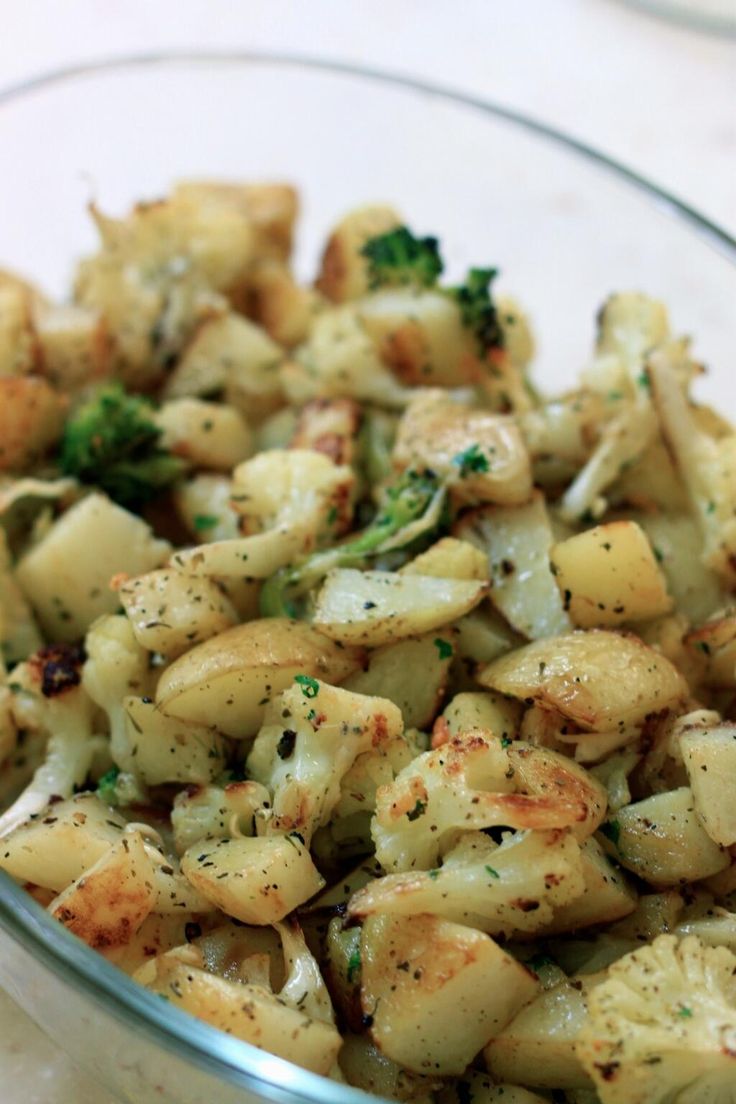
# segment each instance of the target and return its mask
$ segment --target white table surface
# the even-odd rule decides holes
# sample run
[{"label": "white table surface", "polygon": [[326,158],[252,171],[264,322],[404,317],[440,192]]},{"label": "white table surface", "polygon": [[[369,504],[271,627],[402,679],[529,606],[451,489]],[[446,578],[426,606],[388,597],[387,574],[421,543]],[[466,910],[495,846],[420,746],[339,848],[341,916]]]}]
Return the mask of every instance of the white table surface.
[{"label": "white table surface", "polygon": [[[24,0],[23,5],[1,0],[0,87],[78,60],[168,48],[274,49],[362,62],[431,79],[520,108],[601,148],[663,185],[736,235],[736,39],[719,39],[651,18],[617,0],[420,0],[373,0],[368,4],[335,0],[156,0]],[[4,994],[0,993],[0,1094],[3,1104],[113,1104],[110,1096],[73,1067]]]}]

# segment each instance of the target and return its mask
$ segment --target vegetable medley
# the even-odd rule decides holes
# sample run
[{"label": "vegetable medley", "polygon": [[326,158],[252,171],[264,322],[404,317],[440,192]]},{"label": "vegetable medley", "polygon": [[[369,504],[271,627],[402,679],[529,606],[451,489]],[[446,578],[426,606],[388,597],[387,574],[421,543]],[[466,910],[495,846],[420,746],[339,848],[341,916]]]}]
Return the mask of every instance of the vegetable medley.
[{"label": "vegetable medley", "polygon": [[578,1104],[736,1102],[736,433],[720,414],[689,397],[701,368],[657,301],[635,293],[614,294],[600,309],[594,349],[576,391],[545,399],[529,379],[534,340],[522,309],[494,291],[494,268],[474,267],[459,285],[445,284],[439,240],[415,235],[389,206],[352,211],[330,233],[314,284],[300,285],[288,263],[298,199],[290,186],[189,183],[117,220],[92,210],[101,248],[78,266],[71,304],[55,305],[20,277],[0,272],[0,672],[0,865],[63,925],[172,1006],[322,1075],[412,1104],[529,1104],[550,1099]]}]

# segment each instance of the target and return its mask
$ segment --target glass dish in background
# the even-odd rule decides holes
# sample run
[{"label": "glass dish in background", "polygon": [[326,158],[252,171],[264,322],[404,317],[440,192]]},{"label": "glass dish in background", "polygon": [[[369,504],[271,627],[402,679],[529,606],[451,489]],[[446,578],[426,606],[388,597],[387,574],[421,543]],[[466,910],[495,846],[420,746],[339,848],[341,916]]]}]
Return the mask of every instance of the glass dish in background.
[{"label": "glass dish in background", "polygon": [[[177,178],[284,179],[298,184],[304,200],[296,267],[309,278],[327,229],[340,213],[366,200],[385,199],[399,207],[417,232],[439,234],[451,277],[469,264],[497,264],[503,272],[498,286],[515,293],[533,318],[539,346],[536,380],[547,393],[571,384],[590,352],[596,309],[613,289],[640,289],[667,301],[676,331],[693,333],[696,353],[713,369],[697,391],[726,413],[735,406],[736,385],[731,366],[736,336],[736,242],[697,213],[579,144],[505,111],[422,85],[338,66],[275,58],[221,57],[137,58],[48,76],[0,96],[0,266],[19,269],[57,295],[65,293],[76,256],[95,245],[85,206],[91,198],[112,214],[125,210],[134,200],[162,195]],[[349,1104],[376,1099],[317,1077],[195,1021],[130,981],[55,923],[25,894],[0,873],[0,984],[71,1055],[129,1104],[256,1104]]]}]

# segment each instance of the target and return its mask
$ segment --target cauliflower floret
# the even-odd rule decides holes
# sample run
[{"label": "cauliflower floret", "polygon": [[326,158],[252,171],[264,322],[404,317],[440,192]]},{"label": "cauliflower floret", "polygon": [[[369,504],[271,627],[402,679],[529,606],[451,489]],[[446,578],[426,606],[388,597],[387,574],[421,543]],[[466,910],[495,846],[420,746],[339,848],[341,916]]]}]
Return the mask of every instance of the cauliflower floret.
[{"label": "cauliflower floret", "polygon": [[353,693],[302,675],[295,685],[282,692],[268,707],[264,724],[257,737],[247,761],[247,771],[253,779],[269,787],[273,794],[273,814],[263,821],[262,830],[270,834],[297,831],[308,844],[316,828],[327,823],[341,796],[340,783],[359,755],[381,747],[402,734],[403,726],[400,710],[389,700]]},{"label": "cauliflower floret", "polygon": [[446,480],[460,500],[467,503],[494,502],[515,505],[526,503],[532,492],[530,460],[520,431],[512,418],[470,408],[450,400],[443,390],[433,389],[419,392],[411,401],[399,424],[393,459],[398,466],[428,467]]},{"label": "cauliflower floret", "polygon": [[281,384],[291,402],[300,404],[315,398],[350,398],[391,408],[403,408],[412,392],[400,384],[389,369],[383,364],[376,346],[353,303],[325,310],[316,317],[307,341],[296,350],[293,360],[281,368]]},{"label": "cauliflower floret", "polygon": [[255,781],[231,782],[225,786],[209,785],[190,785],[176,795],[171,814],[171,819],[176,849],[180,855],[201,839],[213,839],[255,835],[255,812],[271,802],[267,789]]},{"label": "cauliflower floret", "polygon": [[517,742],[508,747],[488,733],[477,731],[452,738],[446,743],[417,757],[392,783],[379,789],[372,831],[377,857],[387,871],[434,868],[449,832],[499,826],[518,828],[548,829],[572,827],[577,837],[585,840],[602,821],[606,806],[606,792],[583,768],[554,751]]},{"label": "cauliflower floret", "polygon": [[588,1018],[580,1033],[576,1050],[605,1104],[732,1104],[736,1090],[736,957],[727,948],[707,948],[693,935],[679,942],[674,936],[662,935],[648,946],[627,955],[609,967],[608,977],[589,995]]},{"label": "cauliflower floret", "polygon": [[175,554],[171,562],[179,569],[194,575],[243,576],[267,578],[280,568],[313,550],[324,536],[334,537],[348,520],[354,476],[350,467],[336,465],[325,455],[309,449],[274,449],[259,454],[237,467],[233,474],[231,506],[242,516],[242,528],[248,535],[233,540],[217,541]]},{"label": "cauliflower floret", "polygon": [[137,642],[130,622],[125,615],[109,615],[98,620],[87,634],[85,645],[88,657],[83,670],[82,683],[89,696],[107,715],[110,734],[110,754],[117,768],[133,777],[136,772],[136,765],[124,701],[129,695],[146,696],[152,688],[152,676],[149,665],[149,653]]},{"label": "cauliflower floret", "polygon": [[279,994],[281,999],[313,1019],[335,1025],[335,1017],[331,999],[317,962],[308,947],[297,919],[293,918],[274,925],[281,939],[287,975],[285,982]]},{"label": "cauliflower floret", "polygon": [[0,837],[44,808],[52,796],[71,798],[75,786],[83,784],[98,745],[94,738],[94,704],[80,683],[83,654],[77,646],[57,645],[42,649],[24,663],[14,668],[11,680],[12,697],[10,702],[11,716],[17,728],[43,732],[48,738],[44,762],[37,769],[31,782],[13,804],[0,818]]},{"label": "cauliflower floret", "polygon": [[360,918],[377,912],[409,916],[427,913],[476,928],[493,935],[536,931],[552,920],[554,908],[570,902],[583,893],[584,883],[579,845],[569,833],[557,831],[541,832],[512,833],[499,846],[481,832],[467,832],[444,857],[441,867],[433,870],[394,874],[373,881],[354,895],[349,904],[349,914]]},{"label": "cauliflower floret", "polygon": [[662,435],[674,459],[676,467],[685,485],[693,511],[697,518],[704,540],[703,563],[719,574],[730,588],[736,580],[736,432],[718,439],[699,429],[685,393],[679,384],[675,367],[666,350],[660,350],[649,359],[647,370]]}]

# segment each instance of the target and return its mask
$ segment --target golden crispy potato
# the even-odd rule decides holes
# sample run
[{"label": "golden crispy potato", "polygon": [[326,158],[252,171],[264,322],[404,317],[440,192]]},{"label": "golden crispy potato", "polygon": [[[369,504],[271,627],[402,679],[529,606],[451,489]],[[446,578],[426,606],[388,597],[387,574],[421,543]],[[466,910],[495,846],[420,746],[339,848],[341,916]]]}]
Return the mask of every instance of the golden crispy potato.
[{"label": "golden crispy potato", "polygon": [[551,550],[551,567],[566,609],[574,623],[583,628],[616,626],[627,622],[646,621],[671,612],[673,602],[668,592],[665,578],[657,563],[653,550],[643,530],[634,521],[617,521],[597,526],[558,543]]},{"label": "golden crispy potato", "polygon": [[684,679],[670,662],[647,646],[638,637],[601,630],[592,630],[587,632],[576,632],[532,643],[493,662],[478,675],[481,684],[520,699],[537,701],[545,707],[555,709],[587,731],[611,731],[619,725],[641,724],[648,714],[672,708],[687,700],[688,689]]},{"label": "golden crispy potato", "polygon": [[0,376],[0,471],[17,471],[29,467],[43,457],[60,437],[65,406],[63,398],[44,380],[38,377],[25,377]]},{"label": "golden crispy potato", "polygon": [[477,1052],[507,1025],[516,1013],[534,997],[538,984],[536,978],[481,932],[430,916],[405,917],[374,916],[364,922],[361,943],[361,999],[364,1015],[371,1017],[371,1036],[385,1055],[416,1073],[461,1074]]},{"label": "golden crispy potato", "polygon": [[120,602],[131,623],[137,641],[150,651],[158,652],[170,658],[175,658],[195,645],[220,633],[237,623],[238,617],[233,607],[218,585],[208,578],[189,576],[171,569],[159,569],[128,579],[116,588]]},{"label": "golden crispy potato", "polygon": [[48,909],[51,914],[90,946],[96,949],[126,944],[152,911],[156,898],[153,863],[146,850],[140,832],[126,831],[118,841],[91,867],[52,901]]},{"label": "golden crispy potato", "polygon": [[257,838],[246,837],[199,841],[183,855],[181,865],[184,875],[201,894],[228,915],[247,924],[262,925],[275,924],[316,894],[326,883],[313,864],[308,850],[297,833]]},{"label": "golden crispy potato", "polygon": [[316,629],[306,624],[277,618],[264,619],[231,628],[188,651],[163,672],[156,691],[156,701],[170,715],[197,723],[213,725],[227,735],[241,737],[254,735],[260,728],[268,699],[291,684],[297,674],[321,678],[325,681],[339,683],[360,666],[361,654],[354,649],[341,648]]}]

